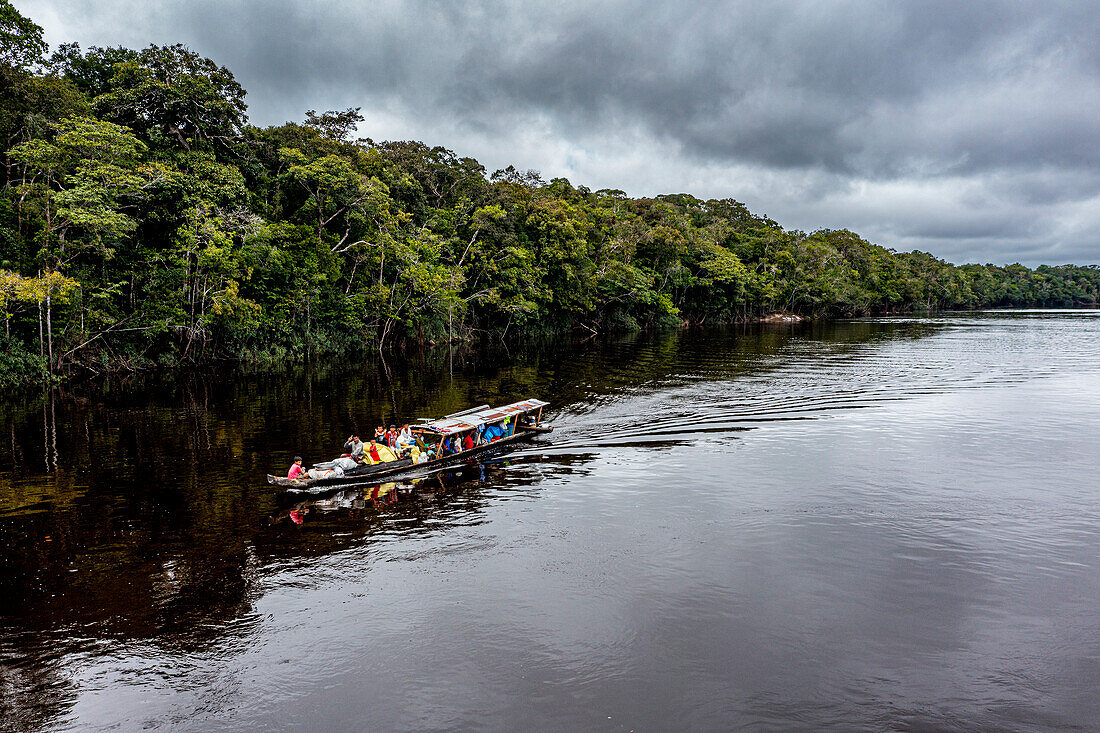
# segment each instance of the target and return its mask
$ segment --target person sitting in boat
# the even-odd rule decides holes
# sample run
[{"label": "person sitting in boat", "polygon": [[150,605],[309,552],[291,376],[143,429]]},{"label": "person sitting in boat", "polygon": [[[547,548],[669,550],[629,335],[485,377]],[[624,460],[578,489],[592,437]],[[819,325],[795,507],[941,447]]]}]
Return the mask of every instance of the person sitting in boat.
[{"label": "person sitting in boat", "polygon": [[404,424],[398,434],[398,444],[402,446],[408,444],[413,443],[413,438],[410,426],[409,424]]},{"label": "person sitting in boat", "polygon": [[362,461],[365,447],[359,437],[353,434],[345,445],[345,454],[357,462]]},{"label": "person sitting in boat", "polygon": [[378,450],[381,458],[383,462],[386,462],[398,460],[399,457],[395,451],[384,445],[379,445]]},{"label": "person sitting in boat", "polygon": [[373,464],[397,460],[397,457],[389,447],[372,440],[365,454],[371,459],[371,463]]},{"label": "person sitting in boat", "polygon": [[470,431],[463,437],[461,445],[463,450],[469,450],[473,448],[475,444],[474,437],[474,432]]},{"label": "person sitting in boat", "polygon": [[441,441],[439,452],[440,456],[450,455],[456,452],[455,442],[448,436]]},{"label": "person sitting in boat", "polygon": [[302,459],[300,456],[296,456],[291,467],[288,471],[287,478],[290,479],[297,479],[306,473],[302,465]]}]

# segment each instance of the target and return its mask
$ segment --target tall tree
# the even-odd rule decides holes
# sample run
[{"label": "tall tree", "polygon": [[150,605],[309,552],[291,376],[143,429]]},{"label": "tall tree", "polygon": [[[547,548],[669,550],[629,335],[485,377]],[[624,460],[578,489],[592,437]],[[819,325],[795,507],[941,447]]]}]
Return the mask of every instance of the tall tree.
[{"label": "tall tree", "polygon": [[229,154],[238,155],[242,129],[247,120],[244,90],[229,70],[179,44],[169,46],[151,46],[139,52],[135,59],[114,64],[109,90],[93,99],[93,106],[105,119],[130,128],[156,148],[209,149],[222,156]]},{"label": "tall tree", "polygon": [[[44,222],[40,238],[42,262],[51,269],[79,254],[81,248],[95,246],[104,254],[114,239],[130,233],[137,227],[137,222],[125,209],[128,201],[137,196],[156,174],[156,167],[139,167],[140,157],[146,146],[121,126],[89,118],[73,117],[53,126],[56,134],[53,140],[35,139],[19,145],[11,150],[11,156],[26,166],[30,176],[19,187],[24,195],[21,206],[36,204]],[[75,240],[68,236],[72,231],[83,236]]]},{"label": "tall tree", "polygon": [[20,69],[27,69],[38,64],[48,49],[48,45],[44,40],[44,31],[41,27],[20,13],[9,0],[0,0],[0,64]]}]

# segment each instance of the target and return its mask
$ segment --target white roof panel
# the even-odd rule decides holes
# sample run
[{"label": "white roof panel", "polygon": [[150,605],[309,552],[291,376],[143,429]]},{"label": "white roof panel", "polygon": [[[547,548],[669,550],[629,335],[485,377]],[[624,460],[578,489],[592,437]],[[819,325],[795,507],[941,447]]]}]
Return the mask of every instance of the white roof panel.
[{"label": "white roof panel", "polygon": [[507,417],[511,417],[538,409],[551,403],[535,399],[529,399],[502,407],[489,409],[462,415],[458,417],[429,422],[420,427],[444,435],[451,435],[476,429],[478,425],[497,422]]}]

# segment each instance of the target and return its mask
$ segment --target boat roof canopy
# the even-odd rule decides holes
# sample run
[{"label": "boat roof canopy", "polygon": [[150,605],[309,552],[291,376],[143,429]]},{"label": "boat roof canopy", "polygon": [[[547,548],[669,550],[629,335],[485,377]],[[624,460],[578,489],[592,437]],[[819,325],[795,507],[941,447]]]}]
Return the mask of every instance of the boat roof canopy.
[{"label": "boat roof canopy", "polygon": [[447,418],[429,422],[421,426],[424,430],[446,436],[464,432],[475,429],[480,425],[497,422],[507,417],[511,417],[533,411],[550,404],[550,403],[535,399],[530,399],[502,407],[485,409],[467,413],[453,418]]}]

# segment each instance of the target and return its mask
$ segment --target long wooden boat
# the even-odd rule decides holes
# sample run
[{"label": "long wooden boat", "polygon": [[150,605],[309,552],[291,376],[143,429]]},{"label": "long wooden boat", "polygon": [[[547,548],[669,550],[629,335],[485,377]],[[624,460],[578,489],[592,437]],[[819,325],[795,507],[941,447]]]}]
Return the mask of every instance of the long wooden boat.
[{"label": "long wooden boat", "polygon": [[[515,444],[552,431],[554,427],[541,424],[542,408],[550,403],[532,399],[497,408],[480,407],[454,414],[416,427],[425,442],[433,443],[449,437],[453,438],[478,429],[479,425],[499,423],[505,418],[510,418],[511,433],[495,440],[477,445],[472,448],[415,464],[410,457],[377,464],[363,464],[345,471],[342,476],[291,479],[268,474],[267,482],[290,490],[308,490],[316,487],[353,485],[371,483],[383,479],[390,480],[406,475],[432,472],[444,467],[458,465],[474,458],[496,453]],[[525,418],[527,424],[519,425],[520,418]]]}]

